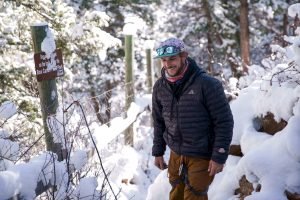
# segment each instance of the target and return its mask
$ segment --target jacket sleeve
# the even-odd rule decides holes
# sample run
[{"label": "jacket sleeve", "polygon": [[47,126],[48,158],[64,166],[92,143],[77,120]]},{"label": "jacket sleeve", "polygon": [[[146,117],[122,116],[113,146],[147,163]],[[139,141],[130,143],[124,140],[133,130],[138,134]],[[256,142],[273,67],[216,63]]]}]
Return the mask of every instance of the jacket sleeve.
[{"label": "jacket sleeve", "polygon": [[166,149],[166,145],[165,141],[163,137],[163,134],[165,130],[165,124],[162,115],[162,106],[157,96],[158,90],[158,84],[157,81],[153,88],[152,103],[152,116],[153,120],[154,134],[152,151],[152,155],[156,157],[161,156],[163,156]]},{"label": "jacket sleeve", "polygon": [[212,160],[223,165],[226,161],[228,156],[230,143],[231,143],[233,131],[233,127],[234,123],[232,113],[224,92],[221,82],[214,78],[211,78],[206,84],[206,86],[203,92],[206,103],[207,108],[213,124],[214,133],[212,137],[214,142],[213,145]]}]

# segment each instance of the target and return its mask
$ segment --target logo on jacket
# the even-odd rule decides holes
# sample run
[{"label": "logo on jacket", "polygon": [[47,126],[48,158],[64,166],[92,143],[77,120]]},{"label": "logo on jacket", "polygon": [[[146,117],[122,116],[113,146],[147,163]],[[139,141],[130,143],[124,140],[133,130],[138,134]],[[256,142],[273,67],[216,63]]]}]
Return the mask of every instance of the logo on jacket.
[{"label": "logo on jacket", "polygon": [[219,148],[218,151],[220,153],[225,153],[226,152],[224,148]]},{"label": "logo on jacket", "polygon": [[192,94],[191,95],[195,94],[194,90],[193,89],[189,91],[188,94]]}]

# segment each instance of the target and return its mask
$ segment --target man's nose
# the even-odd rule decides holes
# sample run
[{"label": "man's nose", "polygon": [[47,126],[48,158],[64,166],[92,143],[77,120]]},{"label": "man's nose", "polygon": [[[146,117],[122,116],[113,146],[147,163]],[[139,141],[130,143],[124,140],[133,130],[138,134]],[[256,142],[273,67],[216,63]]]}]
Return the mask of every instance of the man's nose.
[{"label": "man's nose", "polygon": [[166,67],[170,67],[171,66],[171,62],[169,61],[165,61],[165,65]]}]

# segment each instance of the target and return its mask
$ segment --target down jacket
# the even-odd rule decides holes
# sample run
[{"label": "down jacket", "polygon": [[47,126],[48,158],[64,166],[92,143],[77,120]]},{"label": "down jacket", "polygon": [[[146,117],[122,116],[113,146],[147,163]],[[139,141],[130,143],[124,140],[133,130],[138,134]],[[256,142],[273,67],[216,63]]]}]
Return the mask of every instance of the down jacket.
[{"label": "down jacket", "polygon": [[164,69],[162,69],[162,77],[157,80],[153,88],[152,103],[152,113],[154,129],[154,135],[152,151],[152,156],[163,156],[166,149],[166,143],[171,150],[180,155],[191,156],[206,159],[211,159],[218,163],[224,164],[228,156],[229,146],[232,138],[233,124],[233,117],[221,83],[216,79],[206,74],[205,71],[198,67],[194,60],[188,57],[188,69],[180,82],[175,83],[171,83],[166,79]]}]

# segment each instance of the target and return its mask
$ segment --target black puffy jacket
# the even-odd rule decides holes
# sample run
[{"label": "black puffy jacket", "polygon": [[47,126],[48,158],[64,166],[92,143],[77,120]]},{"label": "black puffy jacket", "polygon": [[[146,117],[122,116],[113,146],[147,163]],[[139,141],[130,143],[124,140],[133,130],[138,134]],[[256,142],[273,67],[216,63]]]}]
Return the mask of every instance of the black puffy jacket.
[{"label": "black puffy jacket", "polygon": [[188,57],[188,68],[183,78],[178,84],[171,83],[166,79],[164,69],[162,71],[162,77],[158,79],[153,88],[152,105],[152,113],[154,124],[154,136],[152,152],[152,156],[163,156],[167,144],[171,150],[180,155],[200,157],[206,159],[211,159],[221,164],[225,163],[228,156],[229,146],[232,138],[233,124],[233,117],[221,83],[216,79],[206,74],[202,69],[198,67],[194,60]]}]

